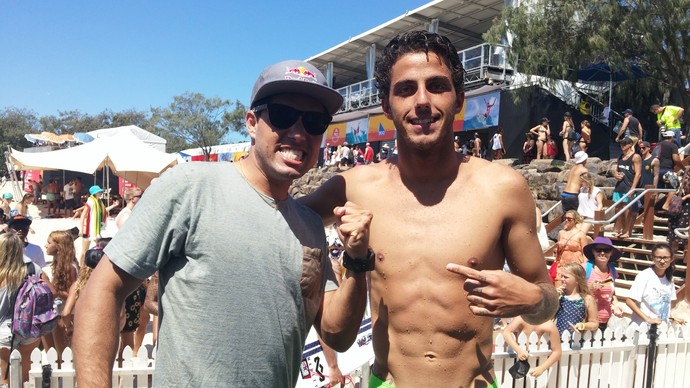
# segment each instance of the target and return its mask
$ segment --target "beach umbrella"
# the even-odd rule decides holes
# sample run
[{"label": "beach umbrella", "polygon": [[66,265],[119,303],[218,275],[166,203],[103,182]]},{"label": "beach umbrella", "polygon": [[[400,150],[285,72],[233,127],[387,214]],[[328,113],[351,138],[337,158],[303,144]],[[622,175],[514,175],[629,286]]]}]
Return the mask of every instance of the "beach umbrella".
[{"label": "beach umbrella", "polygon": [[73,136],[75,140],[76,141],[80,143],[88,143],[94,140],[94,137],[87,133],[82,132],[78,132],[73,135]]}]

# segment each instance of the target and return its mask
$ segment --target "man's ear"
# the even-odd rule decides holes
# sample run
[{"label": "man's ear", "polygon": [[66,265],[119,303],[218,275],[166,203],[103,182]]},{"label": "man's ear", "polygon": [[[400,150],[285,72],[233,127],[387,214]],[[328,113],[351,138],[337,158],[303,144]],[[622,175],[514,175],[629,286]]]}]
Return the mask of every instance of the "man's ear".
[{"label": "man's ear", "polygon": [[387,98],[383,98],[381,102],[381,106],[385,116],[390,120],[392,120],[392,118],[389,101],[388,100]]},{"label": "man's ear", "polygon": [[258,122],[258,118],[256,112],[252,110],[248,110],[246,113],[245,118],[245,122],[247,130],[249,135],[253,142],[255,140]]}]

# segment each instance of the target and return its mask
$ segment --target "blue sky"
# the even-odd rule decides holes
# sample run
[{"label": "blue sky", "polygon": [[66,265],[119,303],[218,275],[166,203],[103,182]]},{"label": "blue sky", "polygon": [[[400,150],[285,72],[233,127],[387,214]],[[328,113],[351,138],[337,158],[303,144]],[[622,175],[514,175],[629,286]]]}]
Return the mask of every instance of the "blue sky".
[{"label": "blue sky", "polygon": [[428,2],[427,0],[278,1],[272,0],[230,1],[138,1],[28,0],[20,1],[0,0],[0,109],[7,107],[27,108],[40,115],[58,115],[59,111],[77,110],[94,115],[108,109],[115,112],[131,109],[148,111],[152,107],[168,106],[174,96],[188,91],[248,103],[252,86],[261,69],[272,63],[287,59],[305,59]]}]

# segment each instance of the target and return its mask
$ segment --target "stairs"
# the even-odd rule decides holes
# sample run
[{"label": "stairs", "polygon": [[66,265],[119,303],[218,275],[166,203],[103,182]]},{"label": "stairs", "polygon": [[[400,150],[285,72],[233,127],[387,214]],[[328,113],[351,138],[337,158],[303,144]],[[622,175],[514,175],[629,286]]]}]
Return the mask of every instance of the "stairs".
[{"label": "stairs", "polygon": [[[636,276],[645,269],[650,267],[653,264],[649,258],[653,245],[666,241],[668,227],[667,218],[655,217],[653,238],[650,240],[642,238],[642,227],[641,223],[637,223],[634,227],[632,237],[624,240],[615,238],[610,230],[612,225],[605,228],[603,235],[611,239],[614,245],[624,253],[619,260],[616,267],[618,274],[618,278],[615,282],[616,290],[615,292],[618,300],[624,303],[628,296],[630,288]],[[677,288],[684,284],[687,265],[683,262],[684,254],[681,250],[674,253],[676,269],[674,273],[674,282]],[[545,258],[549,267],[555,258],[552,253]]]}]

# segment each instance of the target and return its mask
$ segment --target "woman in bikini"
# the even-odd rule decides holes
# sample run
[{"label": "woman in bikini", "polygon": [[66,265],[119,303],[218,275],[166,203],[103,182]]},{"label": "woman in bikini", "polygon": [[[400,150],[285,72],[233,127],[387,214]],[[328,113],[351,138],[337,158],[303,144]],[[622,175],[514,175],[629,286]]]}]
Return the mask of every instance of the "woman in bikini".
[{"label": "woman in bikini", "polygon": [[560,285],[560,280],[561,268],[568,263],[576,263],[580,265],[585,263],[586,259],[583,253],[583,247],[589,243],[587,235],[581,230],[580,225],[584,219],[574,210],[570,210],[565,213],[564,220],[565,223],[562,230],[558,233],[558,237],[556,259],[557,271],[555,279],[555,285],[558,289]]},{"label": "woman in bikini", "polygon": [[581,123],[581,137],[579,141],[579,148],[586,153],[591,142],[591,135],[592,131],[590,122],[587,120],[583,120]]},{"label": "woman in bikini", "polygon": [[549,120],[545,116],[541,120],[540,124],[530,129],[529,133],[531,133],[537,137],[536,143],[537,147],[537,153],[536,158],[541,159],[546,156],[545,149],[544,145],[545,145],[548,136],[550,136]]},{"label": "woman in bikini", "polygon": [[572,150],[573,146],[573,142],[575,139],[575,129],[571,115],[569,112],[565,112],[563,126],[561,132],[559,133],[563,140],[563,148],[566,160],[567,161],[571,159]]}]

